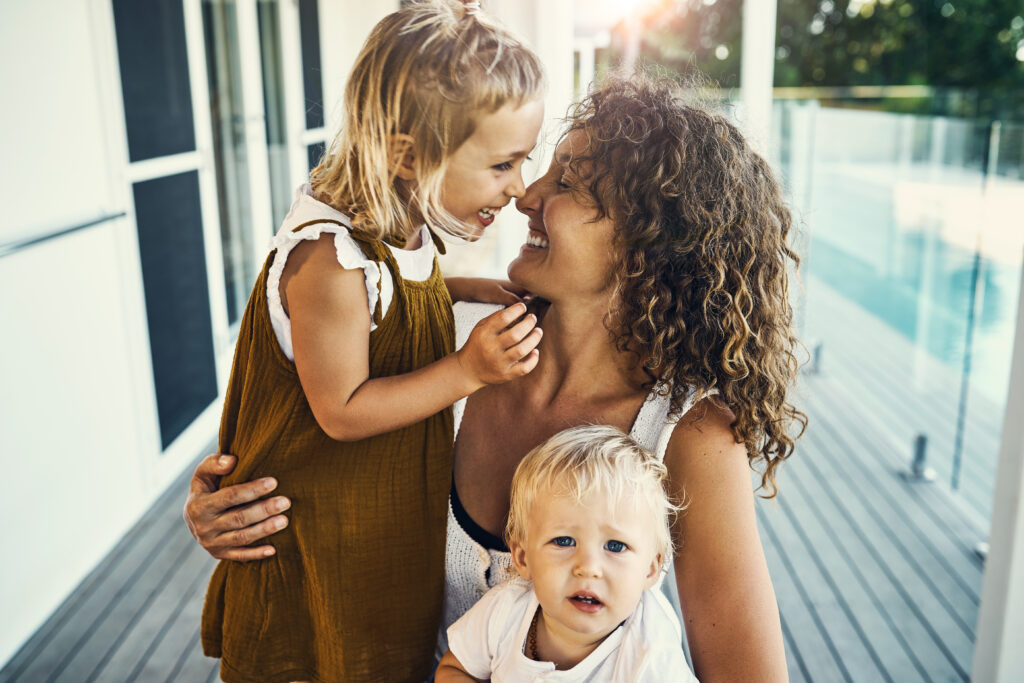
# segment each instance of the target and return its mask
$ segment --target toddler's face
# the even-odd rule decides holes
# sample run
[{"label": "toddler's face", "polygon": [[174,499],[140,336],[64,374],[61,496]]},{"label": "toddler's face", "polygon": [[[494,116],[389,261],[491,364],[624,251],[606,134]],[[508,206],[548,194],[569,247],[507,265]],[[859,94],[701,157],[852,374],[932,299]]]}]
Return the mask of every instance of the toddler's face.
[{"label": "toddler's face", "polygon": [[523,195],[522,164],[535,145],[543,117],[543,103],[539,100],[533,100],[518,106],[508,104],[494,112],[478,116],[473,134],[452,154],[443,180],[442,203],[449,212],[463,223],[474,235],[479,236],[493,221],[498,212],[514,198]]},{"label": "toddler's face", "polygon": [[512,544],[513,560],[521,576],[532,581],[548,631],[573,643],[588,645],[603,639],[634,611],[644,591],[656,583],[662,559],[656,553],[652,524],[657,524],[647,504],[628,495],[616,502],[603,493],[593,493],[578,502],[571,497],[541,490],[529,513],[525,544]]}]

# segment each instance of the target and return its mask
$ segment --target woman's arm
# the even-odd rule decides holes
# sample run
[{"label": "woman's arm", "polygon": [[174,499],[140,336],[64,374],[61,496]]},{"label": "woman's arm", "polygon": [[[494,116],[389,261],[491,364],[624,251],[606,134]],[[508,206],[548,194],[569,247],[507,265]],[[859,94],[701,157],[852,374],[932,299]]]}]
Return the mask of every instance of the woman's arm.
[{"label": "woman's arm", "polygon": [[462,349],[411,373],[370,379],[368,338],[370,322],[363,271],[339,268],[332,235],[296,246],[289,258],[282,279],[283,298],[291,323],[295,364],[304,393],[317,423],[328,435],[337,440],[354,441],[395,430],[427,418],[487,384],[503,382],[530,372],[537,363],[536,347],[541,335],[534,316],[525,314],[527,308],[521,302],[481,320]]},{"label": "woman's arm", "polygon": [[705,400],[688,413],[675,429],[665,457],[671,494],[689,504],[673,528],[676,546],[675,571],[679,596],[695,673],[703,683],[722,681],[788,681],[781,626],[775,596],[757,529],[750,472],[744,445],[736,443],[729,426],[733,419],[732,413]]}]

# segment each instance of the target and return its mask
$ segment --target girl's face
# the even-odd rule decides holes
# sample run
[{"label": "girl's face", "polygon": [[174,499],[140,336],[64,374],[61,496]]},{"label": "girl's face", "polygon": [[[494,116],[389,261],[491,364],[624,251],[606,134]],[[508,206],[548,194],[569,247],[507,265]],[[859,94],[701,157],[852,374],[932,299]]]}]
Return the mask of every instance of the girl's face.
[{"label": "girl's face", "polygon": [[516,203],[517,209],[528,217],[528,237],[519,254],[507,269],[510,279],[534,293],[553,302],[565,297],[590,298],[605,307],[613,287],[612,272],[616,251],[613,245],[614,223],[608,216],[596,221],[598,211],[583,189],[584,181],[574,175],[568,166],[574,151],[581,152],[585,143],[581,132],[570,133],[556,148],[551,165],[546,173],[528,187]]},{"label": "girl's face", "polygon": [[442,203],[447,210],[467,227],[476,238],[491,224],[499,211],[513,198],[522,196],[524,189],[521,166],[536,143],[543,117],[543,103],[540,99],[527,102],[518,107],[508,104],[494,112],[478,116],[475,131],[451,156],[442,184]]}]

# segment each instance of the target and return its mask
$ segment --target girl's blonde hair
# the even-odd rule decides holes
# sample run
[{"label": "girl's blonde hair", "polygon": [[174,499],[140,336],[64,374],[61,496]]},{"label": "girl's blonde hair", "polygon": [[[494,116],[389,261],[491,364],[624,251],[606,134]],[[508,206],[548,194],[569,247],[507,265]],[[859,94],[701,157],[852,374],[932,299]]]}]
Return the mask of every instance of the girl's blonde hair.
[{"label": "girl's blonde hair", "polygon": [[[451,0],[431,0],[413,3],[385,17],[374,28],[358,56],[345,88],[343,124],[320,163],[310,175],[315,196],[350,216],[357,229],[379,239],[388,236],[404,237],[420,220],[455,236],[467,236],[466,228],[441,205],[441,188],[450,155],[473,133],[479,114],[492,113],[507,104],[518,106],[543,94],[544,78],[539,58],[507,31],[490,22],[478,12],[468,13],[462,3]],[[395,180],[392,140],[397,133],[413,138],[415,181],[408,189],[409,196],[401,196]]]},{"label": "girl's blonde hair", "polygon": [[510,510],[506,527],[506,540],[508,544],[524,545],[530,511],[540,494],[568,496],[579,502],[592,493],[600,492],[617,502],[625,496],[650,510],[652,530],[655,538],[655,551],[661,556],[663,566],[671,560],[673,553],[670,525],[674,515],[683,509],[671,502],[665,489],[667,471],[664,465],[628,435],[613,427],[588,425],[567,429],[553,436],[527,454],[517,467],[512,481]]}]

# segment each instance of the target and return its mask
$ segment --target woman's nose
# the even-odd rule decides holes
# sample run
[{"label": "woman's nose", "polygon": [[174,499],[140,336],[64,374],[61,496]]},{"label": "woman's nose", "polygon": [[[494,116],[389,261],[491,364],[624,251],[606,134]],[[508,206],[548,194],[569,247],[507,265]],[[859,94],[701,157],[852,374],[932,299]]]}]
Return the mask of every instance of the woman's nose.
[{"label": "woman's nose", "polygon": [[516,198],[516,207],[518,211],[527,215],[532,211],[539,209],[539,202],[540,194],[539,190],[540,184],[540,179],[525,187],[522,193]]}]

